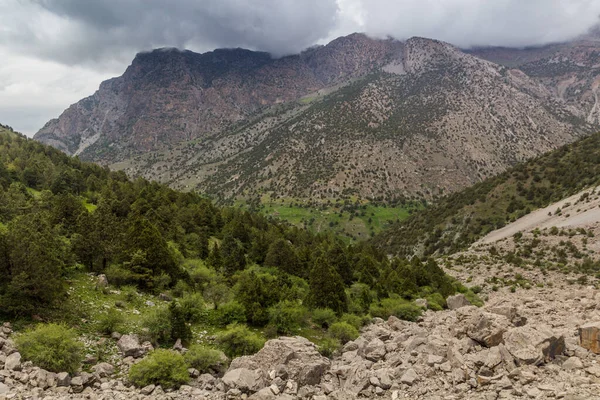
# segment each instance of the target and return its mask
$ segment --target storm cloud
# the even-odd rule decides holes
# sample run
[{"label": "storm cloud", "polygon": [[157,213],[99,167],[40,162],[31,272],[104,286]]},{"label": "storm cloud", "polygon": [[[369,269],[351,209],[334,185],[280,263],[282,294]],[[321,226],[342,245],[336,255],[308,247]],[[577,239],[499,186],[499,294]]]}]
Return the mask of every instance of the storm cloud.
[{"label": "storm cloud", "polygon": [[359,31],[378,37],[392,36],[398,39],[421,36],[444,40],[462,47],[479,46],[531,46],[568,40],[584,33],[599,22],[600,1],[595,0],[22,0],[1,0],[0,9],[0,121],[31,134],[70,104],[92,93],[102,80],[122,73],[137,52],[159,47],[177,47],[202,52],[221,47],[240,47],[271,52],[275,57],[295,53],[315,44],[324,44],[336,37]]}]

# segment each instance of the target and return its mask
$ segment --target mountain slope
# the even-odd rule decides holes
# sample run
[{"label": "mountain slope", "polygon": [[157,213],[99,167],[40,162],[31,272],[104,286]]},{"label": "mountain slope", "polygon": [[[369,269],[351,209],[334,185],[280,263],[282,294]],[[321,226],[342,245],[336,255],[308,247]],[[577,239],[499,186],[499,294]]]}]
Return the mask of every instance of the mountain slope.
[{"label": "mountain slope", "polygon": [[104,82],[96,94],[70,107],[61,117],[48,123],[34,138],[73,154],[127,171],[131,176],[144,176],[184,190],[197,189],[222,199],[259,198],[265,195],[310,199],[390,199],[408,197],[429,199],[464,187],[501,172],[511,166],[595,131],[599,124],[584,108],[562,100],[549,85],[522,72],[479,59],[443,42],[415,37],[404,43],[392,40],[375,40],[356,33],[297,55],[274,60],[266,54],[240,50],[218,50],[204,54],[164,49],[138,55],[123,76]]},{"label": "mountain slope", "polygon": [[521,73],[470,56],[445,43],[421,38],[407,40],[399,61],[322,97],[309,98],[310,102],[282,107],[236,129],[202,142],[188,143],[174,151],[149,155],[117,166],[133,174],[171,183],[174,187],[198,189],[216,196],[256,198],[266,194],[299,198],[349,198],[391,199],[404,196],[426,198],[456,190],[503,171],[510,166],[589,133],[593,128],[554,99],[546,88]]},{"label": "mountain slope", "polygon": [[246,118],[266,106],[294,100],[304,95],[366,73],[384,65],[396,57],[401,47],[399,42],[374,40],[359,34],[335,40],[328,45],[308,50],[299,55],[273,60],[269,54],[240,49],[221,49],[202,54],[172,49],[162,49],[138,54],[123,76],[103,82],[95,94],[71,106],[58,118],[47,123],[35,136],[37,140],[54,146],[70,154],[79,154],[85,159],[97,161],[118,160],[129,154],[136,154],[186,140],[204,138],[222,130],[232,123]]},{"label": "mountain slope", "polygon": [[435,205],[391,227],[374,238],[373,243],[391,254],[445,254],[464,249],[481,237],[534,210],[575,194],[584,189],[600,184],[600,132],[517,166],[499,175],[442,199]]}]

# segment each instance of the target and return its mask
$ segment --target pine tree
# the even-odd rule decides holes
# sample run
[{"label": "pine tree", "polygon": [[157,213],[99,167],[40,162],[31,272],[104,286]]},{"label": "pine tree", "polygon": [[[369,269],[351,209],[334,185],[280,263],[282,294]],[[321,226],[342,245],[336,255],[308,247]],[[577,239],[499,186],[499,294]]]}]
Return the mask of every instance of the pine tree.
[{"label": "pine tree", "polygon": [[244,270],[246,266],[245,252],[242,243],[231,235],[226,234],[222,241],[221,252],[223,259],[223,272],[225,276],[230,277],[236,272]]},{"label": "pine tree", "polygon": [[334,267],[329,264],[324,257],[319,257],[315,262],[310,274],[309,281],[309,304],[314,308],[329,308],[336,312],[336,314],[340,315],[348,310],[348,303],[342,279]]}]

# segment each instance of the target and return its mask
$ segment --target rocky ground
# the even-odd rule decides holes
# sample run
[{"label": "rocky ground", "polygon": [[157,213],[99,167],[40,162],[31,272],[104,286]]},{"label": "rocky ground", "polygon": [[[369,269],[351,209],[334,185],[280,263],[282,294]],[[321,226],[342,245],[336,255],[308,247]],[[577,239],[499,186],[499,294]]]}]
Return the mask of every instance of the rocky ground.
[{"label": "rocky ground", "polygon": [[10,338],[11,330],[7,324],[0,335],[0,399],[40,398],[55,399],[71,398],[92,399],[133,399],[149,397],[159,399],[239,399],[351,399],[363,397],[387,399],[484,399],[529,398],[600,399],[600,357],[581,346],[579,328],[591,322],[600,321],[600,291],[592,286],[574,284],[563,287],[520,289],[512,293],[508,287],[489,293],[486,305],[482,309],[471,306],[460,296],[450,301],[448,305],[457,309],[438,312],[428,311],[419,322],[413,323],[399,320],[393,317],[386,321],[377,319],[363,330],[360,338],[346,344],[340,353],[330,360],[321,356],[313,344],[302,338],[282,338],[269,341],[263,350],[254,356],[235,359],[223,377],[216,377],[190,370],[190,384],[175,391],[164,391],[159,387],[134,388],[122,377],[137,355],[143,354],[143,346],[121,338],[120,346],[124,354],[130,354],[116,365],[100,364],[92,368],[92,372],[70,377],[66,374],[49,373],[21,360]]}]

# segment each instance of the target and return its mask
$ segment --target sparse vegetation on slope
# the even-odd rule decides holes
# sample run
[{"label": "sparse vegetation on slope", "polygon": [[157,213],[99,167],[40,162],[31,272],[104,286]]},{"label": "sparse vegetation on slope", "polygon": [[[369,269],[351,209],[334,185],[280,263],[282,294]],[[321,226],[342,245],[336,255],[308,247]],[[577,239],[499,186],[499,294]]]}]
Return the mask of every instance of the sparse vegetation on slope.
[{"label": "sparse vegetation on slope", "polygon": [[451,253],[465,248],[482,236],[536,209],[574,194],[583,189],[600,184],[600,134],[595,134],[513,168],[495,177],[443,198],[435,205],[395,225],[375,238],[372,243],[392,254],[409,255],[416,253],[426,255]]}]

